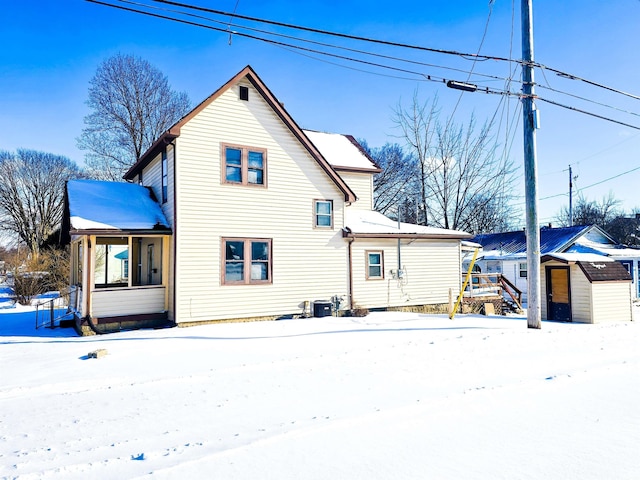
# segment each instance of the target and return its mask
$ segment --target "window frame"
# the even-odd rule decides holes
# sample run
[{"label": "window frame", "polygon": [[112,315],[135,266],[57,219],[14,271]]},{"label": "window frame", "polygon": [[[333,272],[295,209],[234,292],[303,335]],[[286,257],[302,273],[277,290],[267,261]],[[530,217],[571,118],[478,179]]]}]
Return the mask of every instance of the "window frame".
[{"label": "window frame", "polygon": [[168,199],[168,164],[167,149],[163,149],[161,156],[161,196],[162,204],[167,203]]},{"label": "window frame", "polygon": [[[384,280],[385,276],[384,265],[384,250],[365,250],[365,274],[366,280]],[[370,268],[373,266],[380,266],[380,276],[370,276]],[[374,255],[376,254],[380,255],[380,264],[372,264],[370,261],[370,255]]]},{"label": "window frame", "polygon": [[[242,285],[266,285],[273,284],[273,252],[272,239],[267,238],[227,237],[221,238],[221,285],[225,286]],[[243,279],[238,281],[232,280],[227,280],[226,275],[227,260],[226,256],[227,250],[227,242],[243,242]],[[252,242],[267,243],[268,258],[266,262],[267,266],[267,280],[251,279],[251,266],[254,261],[252,257]]]},{"label": "window frame", "polygon": [[[267,149],[258,147],[225,143],[221,143],[221,165],[222,169],[221,178],[222,184],[237,185],[259,188],[267,188]],[[241,154],[240,160],[241,178],[239,182],[227,180],[227,149],[240,150]],[[249,166],[249,156],[250,152],[262,154],[262,183],[257,183],[249,182],[249,172],[251,169]]]},{"label": "window frame", "polygon": [[[334,229],[334,215],[333,200],[321,199],[313,199],[313,224],[314,228],[321,229]],[[319,204],[324,203],[329,204],[330,208],[329,219],[330,217],[330,225],[320,225],[318,221],[320,216],[326,217],[326,214],[319,214],[317,209]]]},{"label": "window frame", "polygon": [[[527,262],[518,262],[519,278],[527,278],[528,272],[528,267]],[[524,265],[524,269],[523,267]]]}]

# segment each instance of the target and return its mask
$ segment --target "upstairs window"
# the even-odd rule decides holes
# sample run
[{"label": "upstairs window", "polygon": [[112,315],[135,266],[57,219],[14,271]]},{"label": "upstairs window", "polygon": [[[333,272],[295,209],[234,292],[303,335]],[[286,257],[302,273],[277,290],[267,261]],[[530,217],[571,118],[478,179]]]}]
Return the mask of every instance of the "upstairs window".
[{"label": "upstairs window", "polygon": [[223,239],[224,271],[222,284],[259,284],[272,283],[271,276],[272,265],[271,262],[271,240],[267,239]]},{"label": "upstairs window", "polygon": [[162,153],[161,167],[162,173],[162,204],[166,203],[168,198],[168,168],[167,153],[165,149]]},{"label": "upstairs window", "polygon": [[314,226],[318,228],[333,228],[333,202],[330,200],[314,200]]},{"label": "upstairs window", "polygon": [[224,169],[224,183],[244,185],[249,185],[266,186],[266,150],[257,148],[225,145],[223,145]]}]

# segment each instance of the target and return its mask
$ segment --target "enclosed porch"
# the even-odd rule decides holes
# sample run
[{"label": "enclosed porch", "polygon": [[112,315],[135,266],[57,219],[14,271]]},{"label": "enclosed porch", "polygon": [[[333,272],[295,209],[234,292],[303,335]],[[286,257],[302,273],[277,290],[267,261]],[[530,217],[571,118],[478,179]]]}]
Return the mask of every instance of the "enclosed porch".
[{"label": "enclosed porch", "polygon": [[168,324],[170,307],[169,276],[170,265],[169,260],[172,232],[151,190],[135,184],[93,181],[69,181],[67,187],[65,218],[71,255],[69,311],[74,315],[77,330],[83,334],[107,333],[124,329],[162,326]]}]

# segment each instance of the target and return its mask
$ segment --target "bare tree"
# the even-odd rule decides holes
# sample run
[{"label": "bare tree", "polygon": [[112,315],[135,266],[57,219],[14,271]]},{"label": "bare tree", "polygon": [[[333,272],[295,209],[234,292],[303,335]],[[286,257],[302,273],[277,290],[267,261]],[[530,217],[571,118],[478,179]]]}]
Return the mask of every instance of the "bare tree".
[{"label": "bare tree", "polygon": [[[382,171],[374,177],[374,210],[397,218],[398,210],[408,201],[415,203],[418,190],[418,184],[415,180],[414,175],[416,164],[415,158],[405,153],[400,145],[387,143],[383,146],[378,148],[370,148],[365,140],[359,140],[359,142],[367,152],[375,161]],[[405,214],[401,215],[403,221],[410,221]]]},{"label": "bare tree", "polygon": [[560,226],[579,225],[597,225],[606,230],[609,223],[617,217],[623,214],[618,208],[621,203],[611,192],[605,197],[603,197],[601,202],[590,200],[580,194],[573,207],[573,221],[571,221],[569,210],[567,206],[563,207],[556,216],[556,220]]},{"label": "bare tree", "polygon": [[190,102],[186,93],[173,91],[169,85],[167,77],[145,60],[131,55],[118,54],[104,61],[98,68],[95,75],[90,81],[88,104],[92,111],[84,120],[86,126],[78,140],[79,149],[88,150],[85,160],[88,170],[94,177],[111,180],[121,180],[124,174],[152,144],[157,138],[190,110]]},{"label": "bare tree", "polygon": [[20,149],[15,153],[0,151],[0,212],[0,231],[12,234],[25,244],[31,252],[37,254],[47,238],[58,228],[62,216],[65,182],[70,179],[81,177],[82,173],[76,164],[66,157],[33,150]]},{"label": "bare tree", "polygon": [[425,211],[429,224],[445,228],[464,230],[473,233],[496,231],[507,228],[514,215],[510,202],[515,197],[513,191],[516,169],[512,161],[498,151],[498,146],[492,134],[493,124],[490,120],[478,129],[473,115],[466,126],[456,125],[450,120],[444,125],[440,122],[437,101],[423,104],[415,96],[409,109],[397,108],[395,118],[409,149],[409,153],[417,158],[417,168],[415,173],[419,186],[421,208]]}]

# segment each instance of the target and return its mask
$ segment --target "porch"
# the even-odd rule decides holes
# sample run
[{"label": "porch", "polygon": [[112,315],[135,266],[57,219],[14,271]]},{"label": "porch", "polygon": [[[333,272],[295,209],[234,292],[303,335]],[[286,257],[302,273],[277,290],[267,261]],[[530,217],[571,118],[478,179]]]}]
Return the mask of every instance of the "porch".
[{"label": "porch", "polygon": [[522,312],[522,292],[510,281],[506,277],[499,273],[486,274],[478,273],[472,273],[469,281],[466,286],[462,299],[463,311],[474,312],[482,312],[487,313],[487,304],[492,304],[494,313],[500,315],[509,312]]}]

